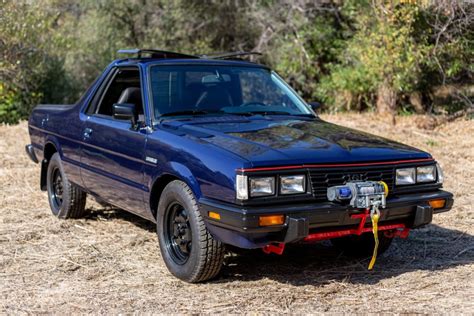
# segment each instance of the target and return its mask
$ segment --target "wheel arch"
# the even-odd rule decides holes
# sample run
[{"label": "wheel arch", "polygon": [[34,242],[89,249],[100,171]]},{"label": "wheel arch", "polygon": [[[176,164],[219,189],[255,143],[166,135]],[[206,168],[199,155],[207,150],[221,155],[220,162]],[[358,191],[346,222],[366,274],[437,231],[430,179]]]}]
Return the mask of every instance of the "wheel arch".
[{"label": "wheel arch", "polygon": [[54,153],[58,152],[57,145],[51,141],[49,141],[45,144],[44,149],[43,156],[45,160],[49,161],[52,156]]},{"label": "wheel arch", "polygon": [[187,186],[189,186],[197,200],[201,197],[201,192],[200,187],[196,179],[192,174],[190,170],[184,166],[180,164],[177,165],[174,165],[173,172],[168,172],[161,174],[155,178],[151,187],[149,199],[149,206],[154,218],[156,219],[157,210],[159,201],[162,193],[167,184],[175,180],[183,181]]},{"label": "wheel arch", "polygon": [[43,154],[43,159],[41,163],[41,172],[40,183],[40,187],[42,191],[46,191],[47,189],[46,185],[47,179],[47,171],[50,159],[58,150],[57,146],[53,141],[49,141],[44,145]]}]

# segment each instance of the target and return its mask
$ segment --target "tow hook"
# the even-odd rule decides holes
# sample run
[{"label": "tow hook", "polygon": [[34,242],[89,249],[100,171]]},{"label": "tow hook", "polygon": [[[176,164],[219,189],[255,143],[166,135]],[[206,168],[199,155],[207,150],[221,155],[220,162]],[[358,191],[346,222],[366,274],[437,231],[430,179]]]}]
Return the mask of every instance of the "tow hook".
[{"label": "tow hook", "polygon": [[269,254],[273,253],[278,255],[282,255],[284,251],[285,247],[285,243],[274,243],[276,244],[271,244],[265,245],[262,249],[264,253]]}]

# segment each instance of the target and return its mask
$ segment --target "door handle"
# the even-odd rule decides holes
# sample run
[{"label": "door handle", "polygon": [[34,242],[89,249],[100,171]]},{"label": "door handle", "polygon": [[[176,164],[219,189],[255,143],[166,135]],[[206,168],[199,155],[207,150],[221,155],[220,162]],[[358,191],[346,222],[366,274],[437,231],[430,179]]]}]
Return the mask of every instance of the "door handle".
[{"label": "door handle", "polygon": [[86,139],[91,137],[90,136],[93,131],[91,128],[85,128],[83,133],[83,137]]}]

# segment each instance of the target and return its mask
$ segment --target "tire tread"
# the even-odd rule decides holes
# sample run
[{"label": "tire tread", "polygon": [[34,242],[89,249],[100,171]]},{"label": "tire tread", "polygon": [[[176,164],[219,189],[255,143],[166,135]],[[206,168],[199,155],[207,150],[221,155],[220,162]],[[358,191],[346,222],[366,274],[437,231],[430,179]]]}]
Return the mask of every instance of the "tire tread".
[{"label": "tire tread", "polygon": [[[51,165],[56,166],[60,170],[63,181],[63,200],[60,209],[56,209],[51,203],[51,199],[49,196],[51,208],[53,212],[58,218],[65,219],[74,219],[81,218],[85,216],[87,212],[86,207],[85,209],[86,203],[87,193],[85,192],[75,185],[69,182],[67,176],[64,172],[61,159],[58,153],[54,153],[49,162],[48,167],[48,180],[52,169]],[[48,187],[50,186],[50,183],[47,183]],[[49,187],[48,190],[49,193]]]},{"label": "tire tread", "polygon": [[[162,256],[170,272],[177,277],[184,281],[191,283],[203,282],[216,277],[219,273],[223,265],[225,250],[225,245],[211,235],[207,228],[205,221],[201,215],[198,204],[193,192],[187,184],[179,180],[172,180],[164,189],[159,202],[157,220],[157,230]],[[191,255],[186,263],[182,265],[175,263],[167,248],[164,234],[165,216],[168,205],[177,199],[187,205],[187,210],[192,218],[190,221],[192,231],[193,241]]]},{"label": "tire tread", "polygon": [[70,202],[68,206],[69,209],[66,213],[66,218],[70,218],[75,219],[84,217],[87,212],[85,208],[86,204],[86,200],[87,194],[79,188],[72,184],[68,183],[68,187],[70,199]]},{"label": "tire tread", "polygon": [[[217,276],[221,269],[224,261],[225,249],[224,245],[219,241],[214,239],[208,231],[203,219],[197,210],[197,216],[198,220],[200,241],[199,247],[201,248],[201,253],[199,261],[198,259],[199,264],[194,273],[190,278],[189,282],[201,282],[212,279]],[[197,202],[190,188],[184,183],[180,181],[180,185],[185,193],[191,198],[194,208],[198,210]]]}]

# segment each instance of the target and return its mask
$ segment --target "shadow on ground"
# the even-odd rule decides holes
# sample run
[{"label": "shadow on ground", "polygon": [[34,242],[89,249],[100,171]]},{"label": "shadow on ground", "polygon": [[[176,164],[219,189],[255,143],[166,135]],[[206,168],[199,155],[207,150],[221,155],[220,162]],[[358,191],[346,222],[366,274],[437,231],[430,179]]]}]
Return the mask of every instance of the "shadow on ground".
[{"label": "shadow on ground", "polygon": [[436,271],[474,263],[474,236],[455,230],[448,229],[435,225],[429,225],[423,228],[412,231],[407,239],[396,238],[389,250],[378,258],[374,270],[368,272],[367,267],[370,258],[355,259],[344,254],[328,242],[312,244],[288,246],[283,255],[266,255],[259,251],[245,251],[240,254],[229,258],[221,280],[215,282],[226,282],[234,280],[254,280],[266,278],[294,285],[321,285],[336,281],[344,281],[353,283],[370,284],[376,283],[382,279],[391,278],[411,271]]},{"label": "shadow on ground", "polygon": [[[285,284],[300,285],[322,285],[337,281],[342,281],[360,284],[373,284],[385,279],[397,276],[414,271],[421,271],[432,272],[474,263],[474,236],[461,231],[449,229],[432,224],[410,232],[410,236],[406,239],[396,238],[387,252],[378,257],[374,270],[368,272],[367,267],[370,258],[356,259],[346,255],[333,246],[328,241],[311,244],[301,244],[287,245],[283,255],[266,255],[260,250],[241,250],[231,253],[226,257],[225,264],[220,277],[212,283],[225,283],[235,281],[253,281],[261,279],[271,279]],[[92,211],[88,218],[90,220],[104,219],[109,220],[121,219],[130,222],[138,227],[151,232],[155,232],[155,224],[130,213],[117,209],[104,208]]]},{"label": "shadow on ground", "polygon": [[96,209],[88,209],[88,214],[86,217],[87,220],[123,220],[131,223],[136,226],[140,228],[151,232],[155,232],[156,228],[155,224],[141,217],[127,211],[107,206],[102,207],[104,208]]}]

